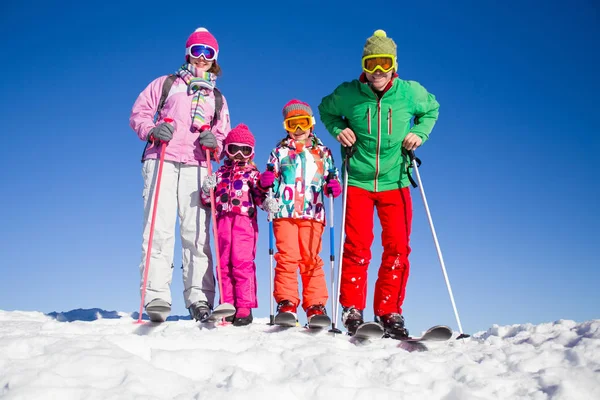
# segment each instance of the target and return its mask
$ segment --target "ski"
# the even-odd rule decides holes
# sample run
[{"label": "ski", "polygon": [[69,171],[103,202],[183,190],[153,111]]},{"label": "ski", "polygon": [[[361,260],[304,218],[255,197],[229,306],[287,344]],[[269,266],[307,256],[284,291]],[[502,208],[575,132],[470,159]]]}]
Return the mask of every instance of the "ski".
[{"label": "ski", "polygon": [[291,312],[280,312],[275,316],[274,321],[273,321],[275,325],[278,325],[284,327],[296,327],[298,322],[297,319],[296,314],[295,314]]},{"label": "ski", "polygon": [[331,319],[326,315],[313,315],[308,321],[308,328],[313,329],[322,329],[328,327],[331,323]]},{"label": "ski", "polygon": [[405,342],[409,342],[414,343],[426,341],[445,341],[451,338],[453,332],[449,327],[440,325],[436,325],[428,329],[422,336],[418,337],[391,337],[394,339],[399,340]]},{"label": "ski", "polygon": [[358,326],[356,332],[352,336],[352,337],[363,340],[366,339],[379,339],[383,337],[384,333],[384,329],[379,323],[375,322],[367,322]]},{"label": "ski", "polygon": [[228,317],[235,316],[236,310],[234,306],[228,303],[222,303],[215,308],[212,313],[200,322],[216,322]]}]

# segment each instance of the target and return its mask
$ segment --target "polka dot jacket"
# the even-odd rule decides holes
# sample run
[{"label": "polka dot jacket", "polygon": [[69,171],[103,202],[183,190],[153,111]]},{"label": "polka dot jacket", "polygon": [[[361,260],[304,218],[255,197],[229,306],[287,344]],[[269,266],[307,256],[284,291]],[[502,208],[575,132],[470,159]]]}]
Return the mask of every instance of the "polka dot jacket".
[{"label": "polka dot jacket", "polygon": [[[257,212],[257,208],[262,205],[262,201],[265,197],[265,191],[260,187],[259,182],[260,172],[254,164],[247,162],[232,161],[226,158],[223,165],[216,172],[217,185],[215,188],[215,197],[217,216],[223,215],[229,213],[247,216],[251,218],[256,218]],[[210,195],[200,191],[203,204],[210,205]]]}]

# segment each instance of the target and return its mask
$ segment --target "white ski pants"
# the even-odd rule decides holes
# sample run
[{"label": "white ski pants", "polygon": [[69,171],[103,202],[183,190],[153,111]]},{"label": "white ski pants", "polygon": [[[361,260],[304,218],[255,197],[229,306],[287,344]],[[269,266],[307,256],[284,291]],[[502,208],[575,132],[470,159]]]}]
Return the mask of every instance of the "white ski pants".
[{"label": "white ski pants", "polygon": [[[165,161],[163,167],[154,232],[145,298],[145,306],[154,299],[162,299],[172,304],[170,285],[172,280],[176,219],[176,213],[179,218],[182,249],[182,263],[185,308],[198,301],[203,300],[213,306],[215,294],[215,283],[209,230],[210,222],[210,209],[203,206],[200,201],[200,192],[203,180],[207,174],[207,168],[175,162]],[[147,254],[156,183],[159,166],[159,159],[148,159],[143,162],[142,173],[144,184],[143,196],[144,202],[144,218],[142,252],[140,267],[141,276],[140,293],[143,287],[143,280]]]}]

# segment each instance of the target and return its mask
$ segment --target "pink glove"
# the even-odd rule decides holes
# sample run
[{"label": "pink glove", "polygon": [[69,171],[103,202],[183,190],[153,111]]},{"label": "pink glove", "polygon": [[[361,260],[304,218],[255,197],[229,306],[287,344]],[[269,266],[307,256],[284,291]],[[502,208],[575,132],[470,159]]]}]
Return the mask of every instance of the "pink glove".
[{"label": "pink glove", "polygon": [[324,187],[325,194],[328,196],[330,195],[330,191],[334,198],[338,197],[341,193],[342,191],[342,187],[339,181],[334,179],[329,181],[329,183],[325,184]]},{"label": "pink glove", "polygon": [[260,175],[259,182],[261,187],[266,189],[271,187],[273,184],[275,180],[275,173],[272,171],[267,170]]}]

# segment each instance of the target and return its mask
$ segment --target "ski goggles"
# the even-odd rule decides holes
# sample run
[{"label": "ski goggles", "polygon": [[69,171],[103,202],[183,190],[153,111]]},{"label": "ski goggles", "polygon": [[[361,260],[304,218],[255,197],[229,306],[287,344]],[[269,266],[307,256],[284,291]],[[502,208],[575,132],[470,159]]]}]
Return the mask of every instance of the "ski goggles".
[{"label": "ski goggles", "polygon": [[311,129],[315,123],[314,117],[303,115],[301,116],[291,117],[284,120],[283,123],[284,129],[289,132],[295,132],[299,128],[304,131]]},{"label": "ski goggles", "polygon": [[202,56],[208,61],[216,60],[218,52],[212,47],[207,45],[201,44],[196,44],[198,45],[193,45],[188,48],[188,55],[193,58],[198,58]]},{"label": "ski goggles", "polygon": [[372,55],[366,56],[362,58],[362,67],[364,72],[371,74],[375,73],[378,70],[384,73],[387,73],[393,70],[396,66],[396,57],[391,55],[381,54]]},{"label": "ski goggles", "polygon": [[228,156],[232,158],[239,154],[243,157],[247,158],[252,156],[254,152],[254,147],[242,144],[230,143],[225,146],[225,151],[228,155]]}]

